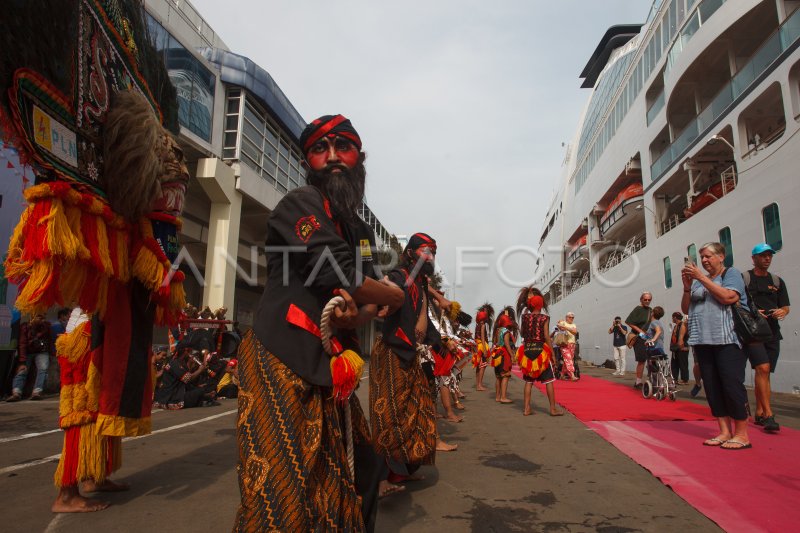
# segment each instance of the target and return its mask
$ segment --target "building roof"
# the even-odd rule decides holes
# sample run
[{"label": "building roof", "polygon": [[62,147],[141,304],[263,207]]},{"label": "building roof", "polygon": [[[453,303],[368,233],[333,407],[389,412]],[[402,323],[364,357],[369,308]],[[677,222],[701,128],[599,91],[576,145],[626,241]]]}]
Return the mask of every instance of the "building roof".
[{"label": "building roof", "polygon": [[268,72],[248,58],[238,54],[218,48],[203,48],[198,51],[207,60],[219,68],[221,80],[226,83],[243,87],[256,97],[294,138],[294,141],[299,143],[299,137],[307,124]]},{"label": "building roof", "polygon": [[639,34],[643,24],[627,24],[625,25],[616,25],[612,26],[606,31],[580,75],[579,78],[585,79],[580,88],[593,88],[599,76],[606,64],[613,50],[622,46]]}]

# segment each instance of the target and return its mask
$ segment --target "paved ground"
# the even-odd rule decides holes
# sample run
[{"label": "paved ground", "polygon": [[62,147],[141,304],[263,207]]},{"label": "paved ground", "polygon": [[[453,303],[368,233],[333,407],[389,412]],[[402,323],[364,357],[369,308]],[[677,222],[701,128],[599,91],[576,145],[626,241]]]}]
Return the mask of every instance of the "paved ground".
[{"label": "paved ground", "polygon": [[[504,406],[494,403],[493,394],[474,392],[472,372],[465,372],[464,389],[468,394],[463,424],[440,423],[441,433],[447,442],[460,444],[458,451],[437,456],[437,465],[420,469],[426,479],[407,485],[407,491],[382,499],[378,520],[378,532],[426,532],[599,531],[608,532],[681,530],[690,531],[718,531],[717,527],[652,476],[570,415],[553,419],[545,413],[546,399],[534,392],[536,416],[521,417],[522,382],[513,379],[509,390],[515,404]],[[52,430],[58,413],[56,397],[41,402],[0,403],[0,489],[3,522],[0,530],[9,532],[142,531],[229,532],[239,497],[235,471],[235,402],[229,401],[218,407],[153,413],[154,434],[124,444],[124,465],[114,478],[130,482],[132,491],[109,496],[114,505],[103,512],[84,515],[54,515],[48,510],[56,493],[52,485],[56,454],[61,450],[61,432]],[[781,394],[774,402],[780,423],[800,430],[800,397]],[[605,369],[584,368],[587,374],[618,381]],[[358,393],[366,402],[366,385]]]}]

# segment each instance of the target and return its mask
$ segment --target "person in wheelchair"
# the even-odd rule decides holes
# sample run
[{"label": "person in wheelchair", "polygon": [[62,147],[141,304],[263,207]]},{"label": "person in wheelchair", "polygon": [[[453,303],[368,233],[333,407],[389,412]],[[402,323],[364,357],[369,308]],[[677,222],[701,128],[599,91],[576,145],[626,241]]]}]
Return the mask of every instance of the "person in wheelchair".
[{"label": "person in wheelchair", "polygon": [[647,373],[646,384],[643,388],[643,397],[648,398],[655,395],[658,400],[667,396],[674,401],[674,379],[672,378],[668,356],[664,349],[665,329],[660,320],[664,315],[663,307],[657,306],[653,308],[653,318],[648,328],[645,340],[646,351],[648,358],[646,363]]}]

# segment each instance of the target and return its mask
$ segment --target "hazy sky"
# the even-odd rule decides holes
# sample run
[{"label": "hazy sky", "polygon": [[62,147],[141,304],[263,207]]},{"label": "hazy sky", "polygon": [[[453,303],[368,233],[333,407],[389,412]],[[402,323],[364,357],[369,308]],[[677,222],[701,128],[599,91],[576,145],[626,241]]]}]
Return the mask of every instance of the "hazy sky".
[{"label": "hazy sky", "polygon": [[493,247],[494,253],[463,253],[465,263],[491,263],[489,269],[465,269],[454,296],[471,315],[482,301],[491,301],[497,308],[514,303],[520,283],[532,280],[535,258],[523,253],[510,254],[502,269],[515,284],[503,283],[496,267],[497,258],[511,246],[537,247],[544,214],[560,174],[565,151],[561,144],[571,142],[590,94],[578,77],[604,32],[613,24],[644,23],[652,3],[648,0],[436,0],[403,2],[340,0],[192,0],[193,4],[232,51],[248,57],[269,72],[307,122],[323,114],[341,113],[350,118],[361,136],[367,156],[367,203],[389,231],[398,235],[424,231],[436,238],[440,247],[437,260],[446,277],[456,282],[456,247]]}]

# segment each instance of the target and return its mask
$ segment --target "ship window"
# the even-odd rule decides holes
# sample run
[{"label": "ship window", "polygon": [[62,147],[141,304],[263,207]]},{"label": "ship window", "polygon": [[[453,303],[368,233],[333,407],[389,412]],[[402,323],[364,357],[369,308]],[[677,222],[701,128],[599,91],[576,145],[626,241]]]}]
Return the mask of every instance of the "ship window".
[{"label": "ship window", "polygon": [[774,250],[779,251],[782,247],[782,238],[778,204],[772,203],[763,209],[762,212],[765,240]]},{"label": "ship window", "polygon": [[668,289],[672,287],[672,281],[671,262],[670,257],[665,257],[663,260],[664,273],[665,283],[665,287]]},{"label": "ship window", "polygon": [[726,253],[724,261],[724,265],[729,268],[733,266],[733,256],[732,241],[731,232],[729,227],[723,227],[719,232],[719,242],[725,246]]},{"label": "ship window", "polygon": [[690,259],[696,264],[698,263],[697,253],[697,249],[696,245],[693,243],[687,247],[687,254]]}]

